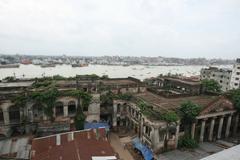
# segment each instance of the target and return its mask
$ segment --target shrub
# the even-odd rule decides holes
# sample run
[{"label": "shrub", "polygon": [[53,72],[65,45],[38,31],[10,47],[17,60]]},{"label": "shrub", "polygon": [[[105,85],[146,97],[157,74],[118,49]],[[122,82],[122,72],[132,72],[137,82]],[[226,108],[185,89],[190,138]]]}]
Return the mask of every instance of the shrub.
[{"label": "shrub", "polygon": [[198,147],[198,144],[196,140],[191,138],[188,136],[184,136],[180,138],[178,143],[178,147],[181,148],[186,148],[193,149]]}]

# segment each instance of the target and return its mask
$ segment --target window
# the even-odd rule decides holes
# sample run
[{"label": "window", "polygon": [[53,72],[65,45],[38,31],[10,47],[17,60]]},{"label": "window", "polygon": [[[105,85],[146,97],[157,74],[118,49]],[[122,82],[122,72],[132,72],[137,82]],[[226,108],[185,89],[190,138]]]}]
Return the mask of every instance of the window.
[{"label": "window", "polygon": [[55,115],[58,116],[63,116],[64,113],[63,104],[62,102],[57,102],[55,105]]},{"label": "window", "polygon": [[236,86],[238,86],[238,83],[233,84]]},{"label": "window", "polygon": [[68,114],[71,115],[75,114],[76,112],[76,103],[74,101],[70,101],[68,104]]},{"label": "window", "polygon": [[239,80],[239,78],[235,78],[235,80]]},{"label": "window", "polygon": [[237,69],[240,69],[240,67],[237,67]]},{"label": "window", "polygon": [[214,77],[215,77],[215,74],[211,75]]},{"label": "window", "polygon": [[15,106],[11,106],[13,107],[10,107],[9,112],[9,116],[10,122],[19,122],[20,120],[20,112],[19,107]]},{"label": "window", "polygon": [[235,73],[238,75],[240,75],[240,72]]},{"label": "window", "polygon": [[220,80],[220,83],[222,83],[222,80]]}]

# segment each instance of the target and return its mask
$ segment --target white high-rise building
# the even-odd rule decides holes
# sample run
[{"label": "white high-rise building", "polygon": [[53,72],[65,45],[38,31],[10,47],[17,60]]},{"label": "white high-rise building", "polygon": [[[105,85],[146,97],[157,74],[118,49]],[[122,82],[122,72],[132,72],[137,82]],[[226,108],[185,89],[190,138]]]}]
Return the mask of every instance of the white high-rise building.
[{"label": "white high-rise building", "polygon": [[226,91],[230,89],[230,82],[232,70],[230,69],[224,68],[210,67],[208,68],[204,68],[201,70],[201,74],[200,78],[201,80],[206,79],[210,80],[211,79],[217,81],[221,87],[222,92],[223,91]]},{"label": "white high-rise building", "polygon": [[231,78],[230,83],[230,89],[236,89],[240,88],[240,59],[239,57],[236,61],[236,62],[233,67]]},{"label": "white high-rise building", "polygon": [[232,89],[236,89],[240,88],[240,57],[238,60],[237,58],[235,65],[234,63],[233,69],[221,68],[214,67],[204,68],[201,71],[201,77],[200,75],[201,80],[206,79],[212,79],[218,82],[221,86],[221,90],[223,91],[227,91]]}]

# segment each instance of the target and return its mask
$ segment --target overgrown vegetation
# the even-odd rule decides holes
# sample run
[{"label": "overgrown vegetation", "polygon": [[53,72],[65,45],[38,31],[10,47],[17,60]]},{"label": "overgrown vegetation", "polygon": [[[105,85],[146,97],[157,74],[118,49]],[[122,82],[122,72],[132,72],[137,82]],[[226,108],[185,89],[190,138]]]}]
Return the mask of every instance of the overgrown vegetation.
[{"label": "overgrown vegetation", "polygon": [[205,79],[201,81],[204,92],[211,93],[217,93],[221,92],[221,87],[220,85],[217,81],[213,80],[209,80]]},{"label": "overgrown vegetation", "polygon": [[175,113],[177,112],[171,111],[165,111],[164,113],[160,113],[159,111],[154,110],[152,105],[149,104],[144,101],[140,100],[142,101],[138,101],[137,105],[140,109],[141,113],[147,117],[152,118],[158,120],[162,120],[168,122],[166,123],[170,123],[177,122],[179,120],[179,116]]},{"label": "overgrown vegetation", "polygon": [[87,108],[89,105],[91,101],[92,97],[90,94],[77,90],[70,91],[60,92],[54,87],[51,87],[44,91],[39,91],[29,92],[28,95],[25,95],[25,94],[15,97],[13,100],[15,104],[21,106],[25,106],[27,102],[28,101],[32,101],[35,103],[42,104],[44,112],[52,121],[54,120],[53,115],[53,108],[55,104],[57,97],[62,96],[70,96],[78,98],[82,99],[81,100],[81,106],[80,103],[77,109],[77,113],[75,118],[76,122],[76,127],[78,127],[82,125],[83,122],[83,125],[85,120],[84,116],[85,117],[83,113],[82,108]]},{"label": "overgrown vegetation", "polygon": [[100,98],[101,104],[104,105],[108,106],[113,105],[113,100],[116,99],[122,100],[129,101],[133,98],[132,94],[128,93],[126,93],[122,94],[124,93],[116,94],[112,93],[114,92],[109,91],[107,92],[106,93],[101,95]]},{"label": "overgrown vegetation", "polygon": [[3,80],[8,82],[12,82],[15,81],[15,77],[11,76],[7,76],[9,77],[5,77]]},{"label": "overgrown vegetation", "polygon": [[239,113],[240,111],[240,89],[234,89],[236,90],[231,90],[228,94],[227,92],[227,97],[231,100],[234,105],[234,106]]},{"label": "overgrown vegetation", "polygon": [[191,138],[188,136],[184,136],[180,138],[178,143],[178,147],[180,148],[184,148],[193,149],[198,147],[198,144],[196,140]]},{"label": "overgrown vegetation", "polygon": [[162,119],[168,123],[173,123],[178,121],[179,120],[179,116],[174,112],[172,111],[168,111],[170,112],[167,112],[161,115]]},{"label": "overgrown vegetation", "polygon": [[189,134],[190,136],[191,126],[191,125],[194,121],[195,123],[196,118],[199,114],[202,108],[202,107],[198,105],[191,102],[192,101],[187,101],[183,103],[182,102],[181,106],[179,110],[179,114],[181,118],[181,123],[183,123],[185,127],[185,134]]}]

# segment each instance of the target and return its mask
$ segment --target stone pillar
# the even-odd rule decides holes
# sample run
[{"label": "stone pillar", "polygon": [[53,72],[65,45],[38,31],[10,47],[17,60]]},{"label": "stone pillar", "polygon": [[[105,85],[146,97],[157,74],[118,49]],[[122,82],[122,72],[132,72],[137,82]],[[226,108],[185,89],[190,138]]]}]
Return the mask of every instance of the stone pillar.
[{"label": "stone pillar", "polygon": [[208,140],[211,141],[213,140],[213,133],[215,122],[215,118],[212,118],[210,126],[210,128]]},{"label": "stone pillar", "polygon": [[152,144],[152,149],[155,150],[157,149],[157,145],[159,144],[159,135],[158,128],[152,127],[151,128],[150,137]]},{"label": "stone pillar", "polygon": [[140,137],[142,140],[144,132],[144,127],[143,126],[144,122],[142,116],[139,117],[141,117],[140,120]]},{"label": "stone pillar", "polygon": [[7,108],[3,108],[3,112],[4,122],[5,125],[8,125],[10,121],[9,118],[9,113]]},{"label": "stone pillar", "polygon": [[203,142],[204,137],[205,127],[206,120],[204,118],[202,121],[201,127],[200,138],[200,142]]},{"label": "stone pillar", "polygon": [[232,115],[229,115],[227,122],[227,125],[225,135],[226,138],[229,137],[229,133],[231,124]]},{"label": "stone pillar", "polygon": [[113,118],[112,116],[113,122],[113,127],[116,127],[117,125],[117,104],[113,104]]},{"label": "stone pillar", "polygon": [[53,117],[56,117],[56,109],[57,108],[53,107]]},{"label": "stone pillar", "polygon": [[222,129],[224,117],[222,116],[220,119],[219,123],[218,132],[217,138],[220,139],[221,137]]},{"label": "stone pillar", "polygon": [[64,117],[67,117],[68,115],[68,105],[64,105]]},{"label": "stone pillar", "polygon": [[175,140],[175,149],[177,149],[178,145],[179,133],[180,127],[179,122],[176,127],[176,131],[175,136],[176,137]]},{"label": "stone pillar", "polygon": [[196,123],[192,123],[191,132],[191,138],[194,139],[195,135],[195,133]]},{"label": "stone pillar", "polygon": [[235,118],[234,129],[233,134],[236,135],[238,127],[239,119],[239,114],[237,113]]}]

